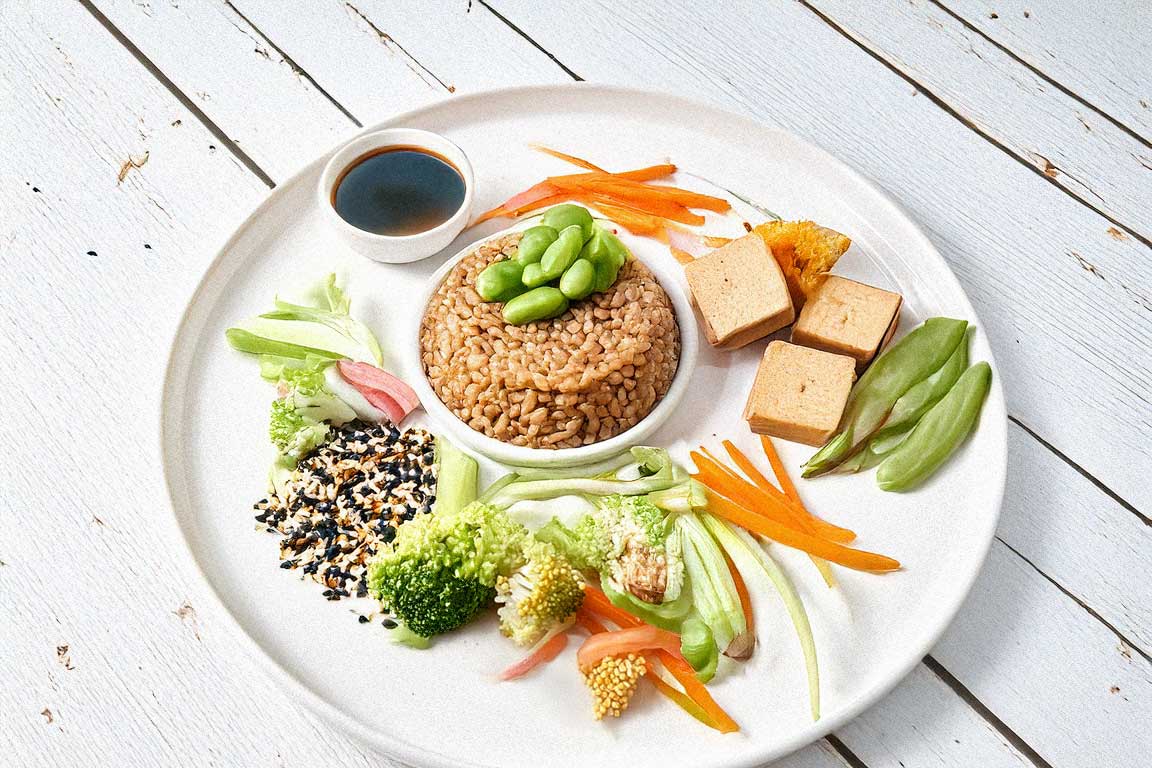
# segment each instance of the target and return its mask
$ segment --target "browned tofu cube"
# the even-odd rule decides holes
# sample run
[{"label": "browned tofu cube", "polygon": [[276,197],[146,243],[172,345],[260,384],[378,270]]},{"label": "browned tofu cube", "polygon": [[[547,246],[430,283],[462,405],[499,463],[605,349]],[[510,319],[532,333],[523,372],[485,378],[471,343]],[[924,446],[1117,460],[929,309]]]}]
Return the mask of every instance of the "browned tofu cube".
[{"label": "browned tofu cube", "polygon": [[825,443],[836,431],[854,381],[856,364],[853,358],[773,340],[768,346],[762,358],[744,412],[752,432],[816,446]]},{"label": "browned tofu cube", "polygon": [[734,350],[790,324],[794,319],[794,310],[785,279],[778,264],[761,238],[750,233],[688,264],[685,273],[694,303],[699,311],[708,340],[713,346]]},{"label": "browned tofu cube", "polygon": [[807,299],[791,332],[791,342],[826,351],[849,356],[855,359],[860,370],[867,365],[891,338],[896,328],[902,297],[898,294],[834,275],[828,275],[816,292]]}]

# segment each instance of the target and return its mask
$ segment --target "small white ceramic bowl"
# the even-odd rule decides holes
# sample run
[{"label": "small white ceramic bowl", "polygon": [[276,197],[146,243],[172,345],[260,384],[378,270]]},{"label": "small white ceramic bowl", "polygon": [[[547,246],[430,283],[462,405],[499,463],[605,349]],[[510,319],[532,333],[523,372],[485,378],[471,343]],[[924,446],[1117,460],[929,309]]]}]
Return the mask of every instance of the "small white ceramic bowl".
[{"label": "small white ceramic bowl", "polygon": [[[333,154],[322,171],[317,189],[319,205],[333,230],[357,253],[380,262],[393,263],[410,263],[434,255],[451,243],[467,224],[473,203],[475,182],[472,166],[462,149],[443,136],[427,131],[408,128],[392,128],[361,135],[347,143]],[[428,150],[448,160],[462,175],[465,187],[464,199],[453,216],[433,229],[412,235],[394,236],[377,234],[360,229],[342,219],[333,206],[333,190],[344,172],[364,157],[385,148],[398,146],[415,147]]]},{"label": "small white ceramic bowl", "polygon": [[688,387],[697,362],[699,340],[693,310],[676,274],[660,264],[644,261],[671,299],[680,330],[681,346],[677,369],[667,393],[646,417],[625,432],[601,442],[574,448],[548,449],[511,445],[474,430],[449,410],[434,391],[423,372],[419,335],[425,309],[432,294],[458,262],[484,242],[531,226],[536,220],[528,220],[470,244],[445,262],[428,280],[423,292],[415,306],[419,307],[408,335],[410,352],[418,362],[420,373],[410,381],[433,424],[433,429],[447,434],[455,443],[498,462],[516,466],[532,467],[588,464],[618,455],[633,446],[642,444],[677,408]]}]

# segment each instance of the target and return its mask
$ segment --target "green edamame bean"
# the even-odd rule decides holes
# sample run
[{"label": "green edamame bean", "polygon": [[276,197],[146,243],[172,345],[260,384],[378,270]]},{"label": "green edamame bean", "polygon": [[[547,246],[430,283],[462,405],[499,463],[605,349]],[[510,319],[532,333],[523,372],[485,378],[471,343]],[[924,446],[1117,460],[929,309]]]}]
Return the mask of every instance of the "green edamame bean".
[{"label": "green edamame bean", "polygon": [[841,430],[810,458],[803,468],[802,477],[813,477],[830,471],[854,453],[853,449],[873,435],[883,424],[897,400],[917,384],[930,376],[942,367],[965,337],[967,321],[937,317],[930,318],[880,355],[870,366],[854,387],[841,420]]},{"label": "green edamame bean", "polygon": [[568,300],[559,289],[549,286],[540,286],[509,300],[503,307],[503,318],[507,323],[515,325],[522,325],[539,320],[546,319],[562,314],[568,307]]},{"label": "green edamame bean", "polygon": [[559,282],[559,288],[566,297],[572,300],[582,299],[591,294],[595,286],[596,270],[592,263],[585,259],[578,259],[562,275]]},{"label": "green edamame bean", "polygon": [[544,273],[549,281],[559,278],[578,258],[584,242],[583,230],[577,225],[572,225],[562,230],[557,240],[546,250],[541,258],[540,265]]},{"label": "green edamame bean", "polygon": [[535,288],[546,284],[550,279],[544,272],[539,262],[529,264],[523,268],[521,280],[522,284],[528,288]]},{"label": "green edamame bean", "polygon": [[613,232],[604,231],[604,238],[607,248],[609,256],[615,260],[618,268],[622,267],[627,260],[631,255],[627,248]]},{"label": "green edamame bean", "polygon": [[504,260],[491,264],[478,275],[475,282],[476,292],[487,302],[504,302],[523,292],[526,288],[522,282],[522,276],[523,268],[516,260]]},{"label": "green edamame bean", "polygon": [[551,226],[538,225],[524,231],[518,244],[516,259],[523,267],[533,263],[539,262],[544,252],[558,238],[559,232]]},{"label": "green edamame bean", "polygon": [[544,213],[541,219],[541,225],[549,226],[560,232],[568,226],[579,225],[582,231],[582,243],[588,239],[593,233],[594,220],[588,210],[579,205],[571,204],[562,204],[549,209]]},{"label": "green edamame bean", "polygon": [[614,260],[603,260],[596,265],[596,279],[594,287],[594,292],[599,293],[606,291],[615,283],[619,273],[620,268]]},{"label": "green edamame bean", "polygon": [[990,388],[991,380],[991,368],[987,362],[980,362],[967,369],[947,394],[924,415],[911,433],[880,464],[876,477],[879,487],[886,491],[902,491],[910,489],[924,481],[946,461],[972,430]]}]

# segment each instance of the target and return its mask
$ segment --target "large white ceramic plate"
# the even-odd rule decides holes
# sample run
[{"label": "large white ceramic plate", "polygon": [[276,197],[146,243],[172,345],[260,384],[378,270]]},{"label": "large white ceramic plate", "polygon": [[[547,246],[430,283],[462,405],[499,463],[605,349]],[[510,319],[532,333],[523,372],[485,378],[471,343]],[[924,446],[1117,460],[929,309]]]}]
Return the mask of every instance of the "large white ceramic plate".
[{"label": "large white ceramic plate", "polygon": [[[739,734],[723,736],[703,727],[651,691],[643,688],[625,718],[598,724],[570,654],[522,682],[497,684],[494,674],[521,654],[485,619],[420,653],[387,643],[378,624],[359,625],[347,602],[327,603],[317,586],[277,567],[277,538],[254,530],[251,505],[263,495],[267,460],[266,415],[271,393],[252,360],[227,348],[223,334],[230,323],[268,307],[275,289],[335,270],[351,287],[355,312],[378,330],[391,370],[410,379],[419,375],[418,361],[401,355],[408,345],[392,339],[410,326],[420,285],[450,252],[503,224],[468,232],[442,256],[414,265],[382,265],[345,252],[324,227],[313,190],[324,156],[275,189],[228,242],[202,278],[174,342],[163,398],[162,449],[174,512],[196,565],[256,656],[292,696],[390,754],[412,764],[446,766],[754,766],[784,755],[844,724],[895,685],[927,652],[959,608],[985,557],[999,515],[1005,472],[1005,408],[999,384],[994,386],[974,437],[925,488],[905,495],[881,493],[869,475],[826,478],[800,484],[810,509],[859,532],[859,546],[896,556],[904,570],[881,577],[838,569],[840,588],[825,589],[812,565],[795,552],[773,548],[802,591],[816,637],[822,675],[823,719],[811,722],[800,649],[780,604],[766,584],[756,584],[760,645],[753,658],[712,685],[714,695],[743,727]],[[976,323],[972,359],[992,359],[983,331],[954,275],[918,227],[882,193],[830,155],[790,134],[714,108],[665,95],[596,86],[518,88],[459,97],[394,118],[381,126],[413,126],[443,133],[467,151],[475,167],[480,211],[562,166],[527,147],[537,141],[591,158],[609,168],[635,167],[671,158],[680,166],[767,205],[786,218],[810,218],[850,235],[854,243],[836,271],[904,294],[902,332],[931,314],[964,317]],[[732,354],[703,349],[688,393],[676,413],[649,440],[686,460],[688,447],[730,436],[759,456],[740,414],[763,342]],[[639,258],[654,262],[672,258],[658,243],[628,239]],[[785,461],[795,469],[812,449],[783,443]],[[733,233],[739,224],[728,220],[708,227]]]}]

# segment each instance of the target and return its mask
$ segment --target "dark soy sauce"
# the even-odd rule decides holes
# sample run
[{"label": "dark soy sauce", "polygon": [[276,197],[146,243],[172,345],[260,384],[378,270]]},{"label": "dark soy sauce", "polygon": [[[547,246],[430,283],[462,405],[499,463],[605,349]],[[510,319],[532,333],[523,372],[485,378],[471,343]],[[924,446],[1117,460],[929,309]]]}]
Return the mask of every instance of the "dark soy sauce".
[{"label": "dark soy sauce", "polygon": [[332,205],[343,220],[364,231],[391,236],[413,235],[431,230],[448,220],[459,210],[465,198],[465,182],[460,172],[446,159],[426,149],[408,146],[393,146],[376,150],[355,160],[338,179],[332,193]]}]

